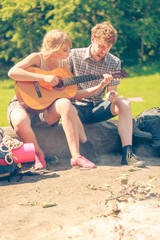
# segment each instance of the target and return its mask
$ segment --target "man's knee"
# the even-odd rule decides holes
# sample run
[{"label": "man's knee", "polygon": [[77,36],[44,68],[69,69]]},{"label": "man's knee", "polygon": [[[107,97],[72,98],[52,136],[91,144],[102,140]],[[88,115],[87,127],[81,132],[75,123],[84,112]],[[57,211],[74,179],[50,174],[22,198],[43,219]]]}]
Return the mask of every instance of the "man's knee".
[{"label": "man's knee", "polygon": [[111,105],[111,113],[114,115],[119,115],[121,111],[122,112],[130,112],[131,110],[131,105],[129,100],[125,98],[119,98],[116,102],[116,103]]},{"label": "man's knee", "polygon": [[119,98],[117,102],[117,104],[119,107],[120,108],[126,109],[126,110],[131,108],[131,105],[129,100],[125,98]]}]

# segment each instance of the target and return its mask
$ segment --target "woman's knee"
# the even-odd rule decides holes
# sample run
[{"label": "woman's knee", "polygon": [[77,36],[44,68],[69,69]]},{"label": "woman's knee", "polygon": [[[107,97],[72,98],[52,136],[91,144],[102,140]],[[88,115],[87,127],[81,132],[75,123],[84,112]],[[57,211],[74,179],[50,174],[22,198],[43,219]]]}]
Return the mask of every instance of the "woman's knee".
[{"label": "woman's knee", "polygon": [[11,114],[11,121],[13,126],[16,132],[17,131],[22,131],[24,130],[25,132],[25,128],[27,131],[28,127],[30,127],[31,123],[31,122],[28,115],[26,115],[28,114],[20,110],[16,111],[18,110],[14,110]]},{"label": "woman's knee", "polygon": [[57,100],[56,106],[57,110],[60,114],[60,115],[65,114],[77,114],[77,111],[75,107],[74,107],[69,99],[62,98],[62,99]]}]

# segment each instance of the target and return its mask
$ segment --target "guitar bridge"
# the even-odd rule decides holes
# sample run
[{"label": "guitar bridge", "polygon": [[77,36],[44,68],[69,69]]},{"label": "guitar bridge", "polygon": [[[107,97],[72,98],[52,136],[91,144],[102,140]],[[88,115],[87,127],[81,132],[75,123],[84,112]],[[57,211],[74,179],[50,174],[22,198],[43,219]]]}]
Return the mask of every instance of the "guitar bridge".
[{"label": "guitar bridge", "polygon": [[40,90],[39,85],[37,81],[35,81],[34,84],[37,94],[39,98],[42,98],[42,95]]}]

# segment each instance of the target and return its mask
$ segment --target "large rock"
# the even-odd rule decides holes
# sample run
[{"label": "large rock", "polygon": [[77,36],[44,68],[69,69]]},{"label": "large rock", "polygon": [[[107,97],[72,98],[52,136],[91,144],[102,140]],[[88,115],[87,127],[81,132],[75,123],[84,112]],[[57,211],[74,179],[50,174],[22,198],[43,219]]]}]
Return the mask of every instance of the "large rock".
[{"label": "large rock", "polygon": [[[120,138],[118,134],[117,125],[117,121],[115,120],[113,121],[108,121],[100,123],[85,125],[84,126],[88,139],[92,142],[95,147],[96,151],[100,154],[111,153],[121,153],[122,148]],[[68,146],[64,132],[61,123],[57,126],[53,127],[41,125],[33,126],[34,131],[38,141],[46,156],[46,159],[54,159],[55,157],[62,158],[66,157],[70,159],[70,154]],[[137,129],[133,129],[133,146],[135,153],[141,156],[150,157],[154,156],[155,157],[159,156],[157,152],[151,145],[152,136],[150,134],[137,131]],[[14,131],[11,127],[4,127],[4,133],[13,137],[17,137]]]},{"label": "large rock", "polygon": [[[107,152],[109,153],[112,152],[120,152],[121,150],[121,144],[116,125],[115,125],[110,122],[106,122],[104,123],[94,124],[88,125],[84,125],[85,131],[89,140],[92,142],[95,147],[96,150],[99,154]],[[42,148],[47,156],[49,157],[54,154],[55,155],[60,157],[64,157],[65,156],[70,157],[70,154],[68,146],[64,132],[61,123],[57,126],[52,128],[53,127],[41,127],[41,128],[32,126],[34,127],[33,128],[39,143]]]}]

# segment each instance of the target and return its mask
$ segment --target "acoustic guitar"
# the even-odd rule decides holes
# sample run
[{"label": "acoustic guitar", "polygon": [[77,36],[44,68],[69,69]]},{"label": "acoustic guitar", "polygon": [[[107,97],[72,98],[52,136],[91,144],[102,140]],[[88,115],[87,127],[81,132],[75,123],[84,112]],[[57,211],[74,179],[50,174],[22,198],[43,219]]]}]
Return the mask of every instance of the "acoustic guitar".
[{"label": "acoustic guitar", "polygon": [[[66,98],[70,99],[70,98],[74,97],[77,91],[77,84],[80,83],[91,81],[104,78],[103,77],[103,75],[99,75],[89,74],[91,75],[78,76],[74,77],[73,75],[68,69],[64,68],[57,68],[53,70],[49,71],[47,71],[34,67],[30,67],[26,69],[26,70],[30,72],[41,74],[49,75],[53,75],[59,78],[59,84],[54,87],[49,83],[46,83],[42,81],[16,81],[15,84],[15,91],[17,98],[21,105],[28,109],[29,110],[35,112],[40,112],[44,110],[50,106],[56,99],[61,98]],[[125,70],[117,70],[109,72],[114,78],[115,79],[119,79],[126,78],[127,74]]]}]

